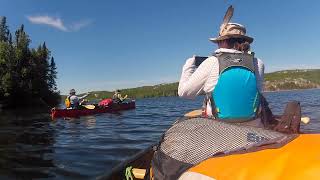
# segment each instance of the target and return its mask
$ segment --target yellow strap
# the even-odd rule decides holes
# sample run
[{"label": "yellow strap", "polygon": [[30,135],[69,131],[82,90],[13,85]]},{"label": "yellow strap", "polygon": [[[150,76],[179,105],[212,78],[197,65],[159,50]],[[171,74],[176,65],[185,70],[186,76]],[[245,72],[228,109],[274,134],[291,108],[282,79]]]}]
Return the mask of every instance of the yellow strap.
[{"label": "yellow strap", "polygon": [[144,179],[144,177],[146,173],[146,169],[142,169],[134,168],[132,170],[132,174],[133,174],[135,178],[140,179]]}]

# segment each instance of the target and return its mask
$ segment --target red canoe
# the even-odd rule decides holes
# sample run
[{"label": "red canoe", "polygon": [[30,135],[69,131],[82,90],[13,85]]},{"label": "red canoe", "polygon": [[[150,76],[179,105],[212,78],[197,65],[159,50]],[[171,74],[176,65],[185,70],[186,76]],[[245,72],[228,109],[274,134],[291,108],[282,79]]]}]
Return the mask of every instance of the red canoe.
[{"label": "red canoe", "polygon": [[54,118],[67,117],[76,117],[90,115],[102,113],[108,113],[120,111],[125,110],[134,109],[135,107],[135,102],[134,100],[132,101],[119,104],[112,104],[109,106],[98,106],[94,109],[61,109],[53,108],[51,111],[51,116],[54,120]]}]

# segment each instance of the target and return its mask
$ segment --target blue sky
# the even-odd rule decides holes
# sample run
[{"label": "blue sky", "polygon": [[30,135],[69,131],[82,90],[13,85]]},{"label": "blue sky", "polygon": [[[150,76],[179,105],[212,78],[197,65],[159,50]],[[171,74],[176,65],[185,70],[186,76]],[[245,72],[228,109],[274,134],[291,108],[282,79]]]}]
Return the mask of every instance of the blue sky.
[{"label": "blue sky", "polygon": [[240,0],[123,0],[90,1],[84,0],[27,0],[1,0],[0,13],[7,18],[11,32],[15,31],[22,23],[25,27],[32,40],[31,47],[35,47],[40,43],[45,41],[56,61],[58,69],[58,88],[63,93],[67,93],[69,89],[74,88],[80,92],[95,90],[109,90],[178,81],[184,61],[193,55],[209,55],[217,47],[207,39],[216,36],[224,14],[230,4],[234,5],[235,11],[232,21],[244,24],[247,28],[247,34],[255,38],[252,48],[256,55],[264,61],[267,72],[285,69],[304,68],[320,68],[320,62],[318,57],[320,29],[319,21],[320,15],[320,1],[312,0],[305,1],[297,0],[270,0],[266,1]]}]

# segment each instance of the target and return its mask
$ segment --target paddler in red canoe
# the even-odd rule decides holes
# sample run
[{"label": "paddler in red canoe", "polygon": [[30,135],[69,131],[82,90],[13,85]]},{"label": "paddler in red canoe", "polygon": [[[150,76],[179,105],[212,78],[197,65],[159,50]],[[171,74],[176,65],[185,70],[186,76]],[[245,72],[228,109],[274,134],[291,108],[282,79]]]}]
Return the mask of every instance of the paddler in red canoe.
[{"label": "paddler in red canoe", "polygon": [[89,94],[90,93],[84,94],[86,95],[80,97],[76,96],[76,92],[75,89],[71,89],[69,95],[65,100],[65,104],[67,109],[77,109],[81,107],[80,105],[80,101],[87,97]]},{"label": "paddler in red canoe", "polygon": [[117,103],[118,104],[123,102],[127,97],[127,95],[126,95],[123,97],[122,98],[121,91],[117,89],[114,94],[112,98],[113,99],[113,103]]}]

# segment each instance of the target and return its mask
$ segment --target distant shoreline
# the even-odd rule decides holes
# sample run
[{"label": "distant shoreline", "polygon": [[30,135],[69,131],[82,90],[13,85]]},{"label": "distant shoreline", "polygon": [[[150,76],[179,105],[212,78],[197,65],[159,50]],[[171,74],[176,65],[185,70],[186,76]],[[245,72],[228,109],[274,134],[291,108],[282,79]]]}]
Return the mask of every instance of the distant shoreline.
[{"label": "distant shoreline", "polygon": [[[270,90],[266,91],[263,91],[263,93],[268,93],[283,92],[301,91],[308,90],[316,89],[320,89],[320,88],[306,88],[304,89],[290,89],[282,90],[268,91]],[[132,97],[136,99],[152,98],[165,97],[180,97],[176,94],[172,95],[167,95],[163,96],[163,95],[147,97],[136,97],[130,96],[128,97]],[[127,94],[124,90],[124,93],[122,94]],[[94,99],[97,100],[97,98]],[[129,90],[131,89],[126,89]],[[108,98],[110,97],[105,97]]]},{"label": "distant shoreline", "polygon": [[[269,73],[265,74],[264,82],[264,86],[265,92],[278,92],[293,91],[311,89],[320,89],[320,69],[314,69],[312,70],[290,70],[278,71],[273,73]],[[132,88],[121,89],[121,95],[128,95],[128,97],[138,99],[146,98],[159,97],[178,96],[178,90],[179,82],[175,82],[171,83],[161,83],[163,84],[145,86]],[[89,100],[99,100],[112,97],[115,92],[109,91],[91,91],[87,99]],[[62,96],[60,97],[64,98],[67,96]]]},{"label": "distant shoreline", "polygon": [[316,89],[320,89],[320,88],[307,88],[303,89],[293,89],[281,90],[269,91],[271,90],[265,91],[262,92],[269,92],[267,93],[272,92],[285,92],[298,91],[309,90]]}]

